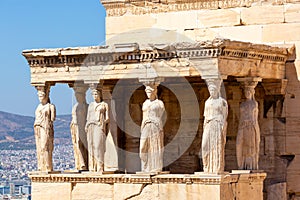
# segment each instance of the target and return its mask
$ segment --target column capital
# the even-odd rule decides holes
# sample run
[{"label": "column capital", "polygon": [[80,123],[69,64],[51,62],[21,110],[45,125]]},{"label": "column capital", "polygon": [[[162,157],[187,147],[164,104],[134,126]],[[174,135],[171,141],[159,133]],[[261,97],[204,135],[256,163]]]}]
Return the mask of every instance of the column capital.
[{"label": "column capital", "polygon": [[98,81],[100,82],[92,82],[88,83],[89,87],[91,90],[95,90],[102,91],[103,87],[103,85],[104,81],[102,80]]},{"label": "column capital", "polygon": [[36,85],[35,87],[39,94],[41,92],[46,94],[47,97],[49,97],[50,90],[51,86],[52,85],[48,83],[44,83],[46,84]]},{"label": "column capital", "polygon": [[237,81],[241,83],[241,85],[243,88],[248,87],[255,88],[257,86],[258,82],[262,82],[262,78],[258,77],[244,77],[242,78],[237,78]]},{"label": "column capital", "polygon": [[160,83],[164,81],[164,78],[162,77],[154,77],[152,78],[139,78],[139,82],[143,83],[145,86],[155,86],[157,87]]},{"label": "column capital", "polygon": [[86,92],[88,89],[89,88],[87,84],[85,84],[82,82],[77,82],[69,84],[68,84],[71,89],[72,87],[76,94],[77,92],[80,93],[86,93]]}]

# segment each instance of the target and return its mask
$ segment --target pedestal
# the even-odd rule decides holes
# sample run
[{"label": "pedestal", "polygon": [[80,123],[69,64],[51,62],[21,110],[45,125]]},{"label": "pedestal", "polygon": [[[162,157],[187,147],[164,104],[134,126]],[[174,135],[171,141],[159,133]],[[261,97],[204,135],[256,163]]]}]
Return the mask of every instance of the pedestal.
[{"label": "pedestal", "polygon": [[258,200],[263,199],[263,181],[266,177],[266,173],[232,174],[215,175],[207,174],[165,174],[150,176],[152,175],[120,174],[108,174],[104,175],[82,174],[64,174],[32,175],[30,177],[32,181],[32,198],[35,199],[64,199],[98,199],[117,200],[130,199],[139,200],[149,199],[153,200],[176,199],[187,200],[191,199],[195,200],[202,199],[226,200],[235,199],[240,200],[249,198]]}]

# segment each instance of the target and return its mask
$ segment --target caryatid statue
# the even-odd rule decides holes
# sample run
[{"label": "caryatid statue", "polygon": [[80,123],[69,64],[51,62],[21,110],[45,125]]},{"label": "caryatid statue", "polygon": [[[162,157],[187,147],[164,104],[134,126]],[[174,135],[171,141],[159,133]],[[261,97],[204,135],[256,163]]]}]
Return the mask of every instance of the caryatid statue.
[{"label": "caryatid statue", "polygon": [[214,173],[216,174],[224,172],[224,168],[225,162],[224,157],[226,138],[227,123],[228,107],[226,100],[220,96],[220,87],[222,83],[220,79],[208,79],[207,83],[210,96],[205,102],[204,115],[204,119],[202,143],[202,150],[203,168],[205,173]]},{"label": "caryatid statue", "polygon": [[157,94],[157,84],[151,83],[149,84],[145,84],[145,91],[148,99],[144,102],[142,107],[143,117],[141,127],[140,150],[139,149],[140,154],[141,164],[141,171],[146,172],[161,172],[163,167],[163,152],[164,144],[163,119],[165,111],[164,103],[158,99]]},{"label": "caryatid statue", "polygon": [[98,88],[96,84],[91,87],[92,91],[92,95],[94,99],[94,102],[90,103],[88,109],[86,127],[88,147],[89,171],[94,172],[100,172],[100,173],[104,171],[104,155],[106,148],[105,143],[106,145],[106,139],[107,129],[109,121],[109,111],[108,104],[102,101],[101,94],[101,88]]},{"label": "caryatid statue", "polygon": [[50,91],[50,86],[37,86],[38,96],[40,103],[37,108],[35,112],[35,116],[34,129],[36,143],[37,153],[38,169],[39,171],[48,172],[53,171],[52,156],[53,151],[54,147],[54,134],[53,123],[56,117],[56,110],[54,105],[50,103],[49,93]]},{"label": "caryatid statue", "polygon": [[259,155],[260,137],[260,130],[258,122],[258,104],[254,96],[255,92],[255,88],[257,84],[257,81],[249,81],[243,83],[244,87],[244,94],[246,98],[246,101],[242,102],[240,106],[240,115],[236,147],[237,158],[238,168],[242,170],[257,170],[258,168]]},{"label": "caryatid statue", "polygon": [[88,149],[87,142],[87,135],[85,131],[86,120],[87,116],[88,105],[86,102],[86,92],[88,88],[81,85],[79,86],[75,85],[73,88],[75,92],[75,95],[77,102],[73,107],[72,112],[72,120],[70,126],[71,133],[73,145],[75,162],[75,168],[78,170],[87,170],[88,168],[88,156],[87,147]]}]

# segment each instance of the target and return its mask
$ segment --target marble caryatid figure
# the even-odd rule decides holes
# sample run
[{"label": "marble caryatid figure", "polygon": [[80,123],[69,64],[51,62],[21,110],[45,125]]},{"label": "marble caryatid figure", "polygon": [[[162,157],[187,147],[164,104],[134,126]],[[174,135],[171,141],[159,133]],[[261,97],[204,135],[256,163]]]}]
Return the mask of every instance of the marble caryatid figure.
[{"label": "marble caryatid figure", "polygon": [[106,137],[107,129],[109,121],[109,111],[108,104],[102,101],[101,94],[101,89],[96,87],[92,87],[92,95],[94,99],[94,102],[90,103],[88,109],[86,127],[87,136],[88,148],[89,171],[94,172],[100,172],[100,173],[104,171],[104,155],[106,148],[105,143],[106,145]]},{"label": "marble caryatid figure", "polygon": [[211,80],[207,80],[208,89],[211,96],[206,100],[205,104],[204,113],[204,119],[202,143],[202,150],[203,168],[205,173],[220,173],[224,172],[224,163],[225,165],[224,155],[226,139],[227,120],[228,110],[228,106],[226,100],[220,96],[220,92],[221,80],[217,79],[213,79]]},{"label": "marble caryatid figure", "polygon": [[242,170],[257,170],[258,168],[259,155],[260,137],[260,131],[258,121],[258,104],[254,97],[255,91],[255,87],[258,82],[254,82],[247,83],[244,87],[244,93],[247,101],[242,102],[240,106],[240,117],[238,130],[236,148],[238,168]]},{"label": "marble caryatid figure", "polygon": [[54,148],[54,134],[53,123],[56,117],[56,110],[54,105],[50,103],[49,93],[50,89],[48,86],[38,86],[37,88],[38,92],[38,96],[40,103],[37,108],[35,112],[34,132],[36,141],[37,154],[38,168],[39,171],[48,172],[53,171],[52,157],[52,153]]},{"label": "marble caryatid figure", "polygon": [[73,145],[75,162],[75,168],[78,170],[87,170],[88,168],[87,136],[85,131],[86,119],[87,115],[88,105],[86,102],[86,97],[85,92],[86,94],[87,87],[81,86],[75,86],[74,89],[77,102],[73,107],[72,112],[72,120],[70,126],[71,133]]},{"label": "marble caryatid figure", "polygon": [[163,121],[165,110],[164,103],[158,99],[157,94],[157,84],[146,84],[145,91],[148,99],[144,102],[142,107],[143,117],[141,127],[140,149],[141,169],[142,172],[161,172],[163,167],[163,154],[164,142]]}]

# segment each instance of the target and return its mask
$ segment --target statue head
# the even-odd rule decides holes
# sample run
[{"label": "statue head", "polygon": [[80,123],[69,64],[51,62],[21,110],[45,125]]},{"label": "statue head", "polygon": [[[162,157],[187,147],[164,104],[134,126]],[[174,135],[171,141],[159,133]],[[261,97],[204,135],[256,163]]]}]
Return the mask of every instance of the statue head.
[{"label": "statue head", "polygon": [[255,90],[254,87],[250,86],[245,86],[244,90],[244,94],[247,100],[248,99],[254,99]]},{"label": "statue head", "polygon": [[220,90],[221,80],[217,79],[208,79],[210,80],[205,80],[207,81],[208,89],[211,98],[216,99],[218,98],[220,94]]},{"label": "statue head", "polygon": [[153,84],[149,85],[151,84],[147,85],[146,86],[145,91],[148,99],[153,100],[157,99],[157,86]]},{"label": "statue head", "polygon": [[92,95],[94,99],[95,102],[100,103],[101,101],[101,91],[97,89],[93,89],[92,91]]},{"label": "statue head", "polygon": [[40,103],[44,105],[45,104],[50,103],[49,94],[49,87],[45,86],[38,86],[36,87],[38,91],[39,92],[37,92]]},{"label": "statue head", "polygon": [[244,87],[244,94],[247,100],[248,99],[254,99],[255,89],[256,86],[258,82],[256,81],[246,81],[243,83]]},{"label": "statue head", "polygon": [[83,87],[79,86],[78,87],[74,87],[75,95],[75,97],[78,103],[85,103],[86,101],[86,95],[87,87]]}]

